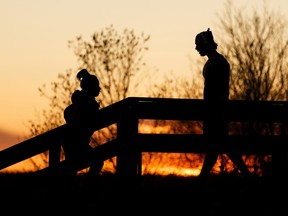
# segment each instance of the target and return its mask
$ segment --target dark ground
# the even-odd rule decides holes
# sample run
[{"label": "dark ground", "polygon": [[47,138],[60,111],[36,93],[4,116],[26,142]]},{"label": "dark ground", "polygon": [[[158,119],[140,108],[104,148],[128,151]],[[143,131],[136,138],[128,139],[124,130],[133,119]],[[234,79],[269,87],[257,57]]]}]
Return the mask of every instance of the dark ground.
[{"label": "dark ground", "polygon": [[287,185],[269,177],[259,177],[247,180],[240,177],[230,175],[224,176],[210,176],[208,180],[204,182],[198,182],[196,177],[156,176],[142,176],[140,185],[132,185],[124,181],[120,181],[114,174],[107,174],[95,179],[91,182],[84,176],[79,176],[73,182],[69,182],[63,179],[57,181],[32,174],[0,174],[1,192],[1,210],[7,213],[1,215],[14,215],[18,214],[41,215],[104,215],[120,214],[139,215],[173,214],[180,215],[184,214],[195,215],[288,215],[287,190],[283,185]]}]

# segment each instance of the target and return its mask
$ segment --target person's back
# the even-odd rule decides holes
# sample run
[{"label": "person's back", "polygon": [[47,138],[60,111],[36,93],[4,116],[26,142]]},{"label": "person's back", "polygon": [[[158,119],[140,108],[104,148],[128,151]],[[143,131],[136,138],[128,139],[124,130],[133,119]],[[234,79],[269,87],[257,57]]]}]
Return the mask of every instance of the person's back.
[{"label": "person's back", "polygon": [[203,97],[205,101],[212,102],[214,101],[217,102],[223,101],[224,102],[228,100],[229,98],[229,90],[230,70],[230,66],[229,62],[225,59],[223,55],[216,53],[215,55],[207,60],[203,69],[204,85]]}]

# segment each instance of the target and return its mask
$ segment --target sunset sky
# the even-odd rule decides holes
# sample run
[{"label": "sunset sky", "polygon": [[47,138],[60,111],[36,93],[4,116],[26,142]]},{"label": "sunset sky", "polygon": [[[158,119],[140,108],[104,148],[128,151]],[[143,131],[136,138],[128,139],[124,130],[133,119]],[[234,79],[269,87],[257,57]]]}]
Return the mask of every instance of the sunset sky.
[{"label": "sunset sky", "polygon": [[[136,34],[144,33],[152,38],[148,42],[149,51],[144,56],[146,64],[153,68],[157,68],[160,73],[172,72],[186,74],[191,74],[189,56],[196,54],[194,40],[196,34],[209,28],[213,31],[218,14],[224,9],[224,0],[148,0],[142,1],[138,0],[108,0],[104,1],[96,0],[52,0],[48,1],[30,0],[0,0],[1,35],[0,46],[0,96],[1,100],[0,117],[0,133],[11,133],[17,135],[25,135],[28,131],[27,122],[36,118],[38,112],[44,109],[49,102],[39,95],[38,87],[56,80],[59,73],[63,73],[68,69],[77,69],[77,62],[72,49],[68,47],[68,40],[72,40],[81,35],[84,39],[89,40],[92,34],[112,25],[120,32],[126,28],[134,30]],[[268,5],[285,14],[288,7],[288,0],[268,1]],[[262,5],[260,0],[233,0],[234,6]],[[216,41],[222,35],[214,35]]]}]

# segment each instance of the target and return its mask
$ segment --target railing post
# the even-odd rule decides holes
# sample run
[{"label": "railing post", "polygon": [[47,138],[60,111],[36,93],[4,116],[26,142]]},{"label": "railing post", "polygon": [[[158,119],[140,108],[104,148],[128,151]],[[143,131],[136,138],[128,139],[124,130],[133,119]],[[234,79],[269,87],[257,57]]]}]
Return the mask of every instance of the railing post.
[{"label": "railing post", "polygon": [[119,142],[120,148],[119,153],[117,157],[117,168],[116,172],[120,179],[125,185],[134,186],[138,184],[141,176],[141,170],[142,156],[138,146],[137,140],[138,130],[138,119],[136,115],[136,111],[134,109],[133,104],[129,103],[127,107],[124,108],[123,113],[121,120],[117,124],[117,138]]},{"label": "railing post", "polygon": [[49,167],[53,169],[57,168],[57,166],[58,168],[60,164],[61,150],[61,142],[57,142],[55,141],[56,142],[52,144],[50,149],[49,150]]}]

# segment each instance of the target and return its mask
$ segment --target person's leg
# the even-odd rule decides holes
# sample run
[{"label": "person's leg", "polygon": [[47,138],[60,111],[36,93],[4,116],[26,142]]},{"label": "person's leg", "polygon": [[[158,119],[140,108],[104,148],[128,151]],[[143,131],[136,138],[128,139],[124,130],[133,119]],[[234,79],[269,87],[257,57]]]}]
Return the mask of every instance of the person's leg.
[{"label": "person's leg", "polygon": [[247,166],[241,156],[241,155],[235,152],[230,152],[226,154],[228,155],[228,156],[231,160],[236,166],[244,176],[248,176],[248,177],[252,175],[252,174],[249,170]]},{"label": "person's leg", "polygon": [[217,162],[219,149],[218,150],[219,142],[219,133],[218,128],[219,128],[216,122],[211,116],[207,116],[207,118],[203,123],[203,133],[206,138],[208,146],[202,167],[199,177],[203,179],[208,177],[216,162]]},{"label": "person's leg", "polygon": [[104,165],[104,162],[101,160],[95,160],[89,169],[89,175],[94,175],[92,176],[98,175],[99,175],[99,174],[101,171]]},{"label": "person's leg", "polygon": [[216,162],[217,162],[218,156],[217,152],[209,151],[211,152],[207,152],[205,156],[201,171],[199,175],[200,178],[203,179],[207,178],[208,177]]},{"label": "person's leg", "polygon": [[102,193],[100,192],[104,189],[101,186],[101,177],[100,173],[104,165],[104,162],[101,160],[95,160],[91,165],[87,174],[86,173],[86,177],[84,183],[85,190],[88,190],[90,194],[91,193]]}]

